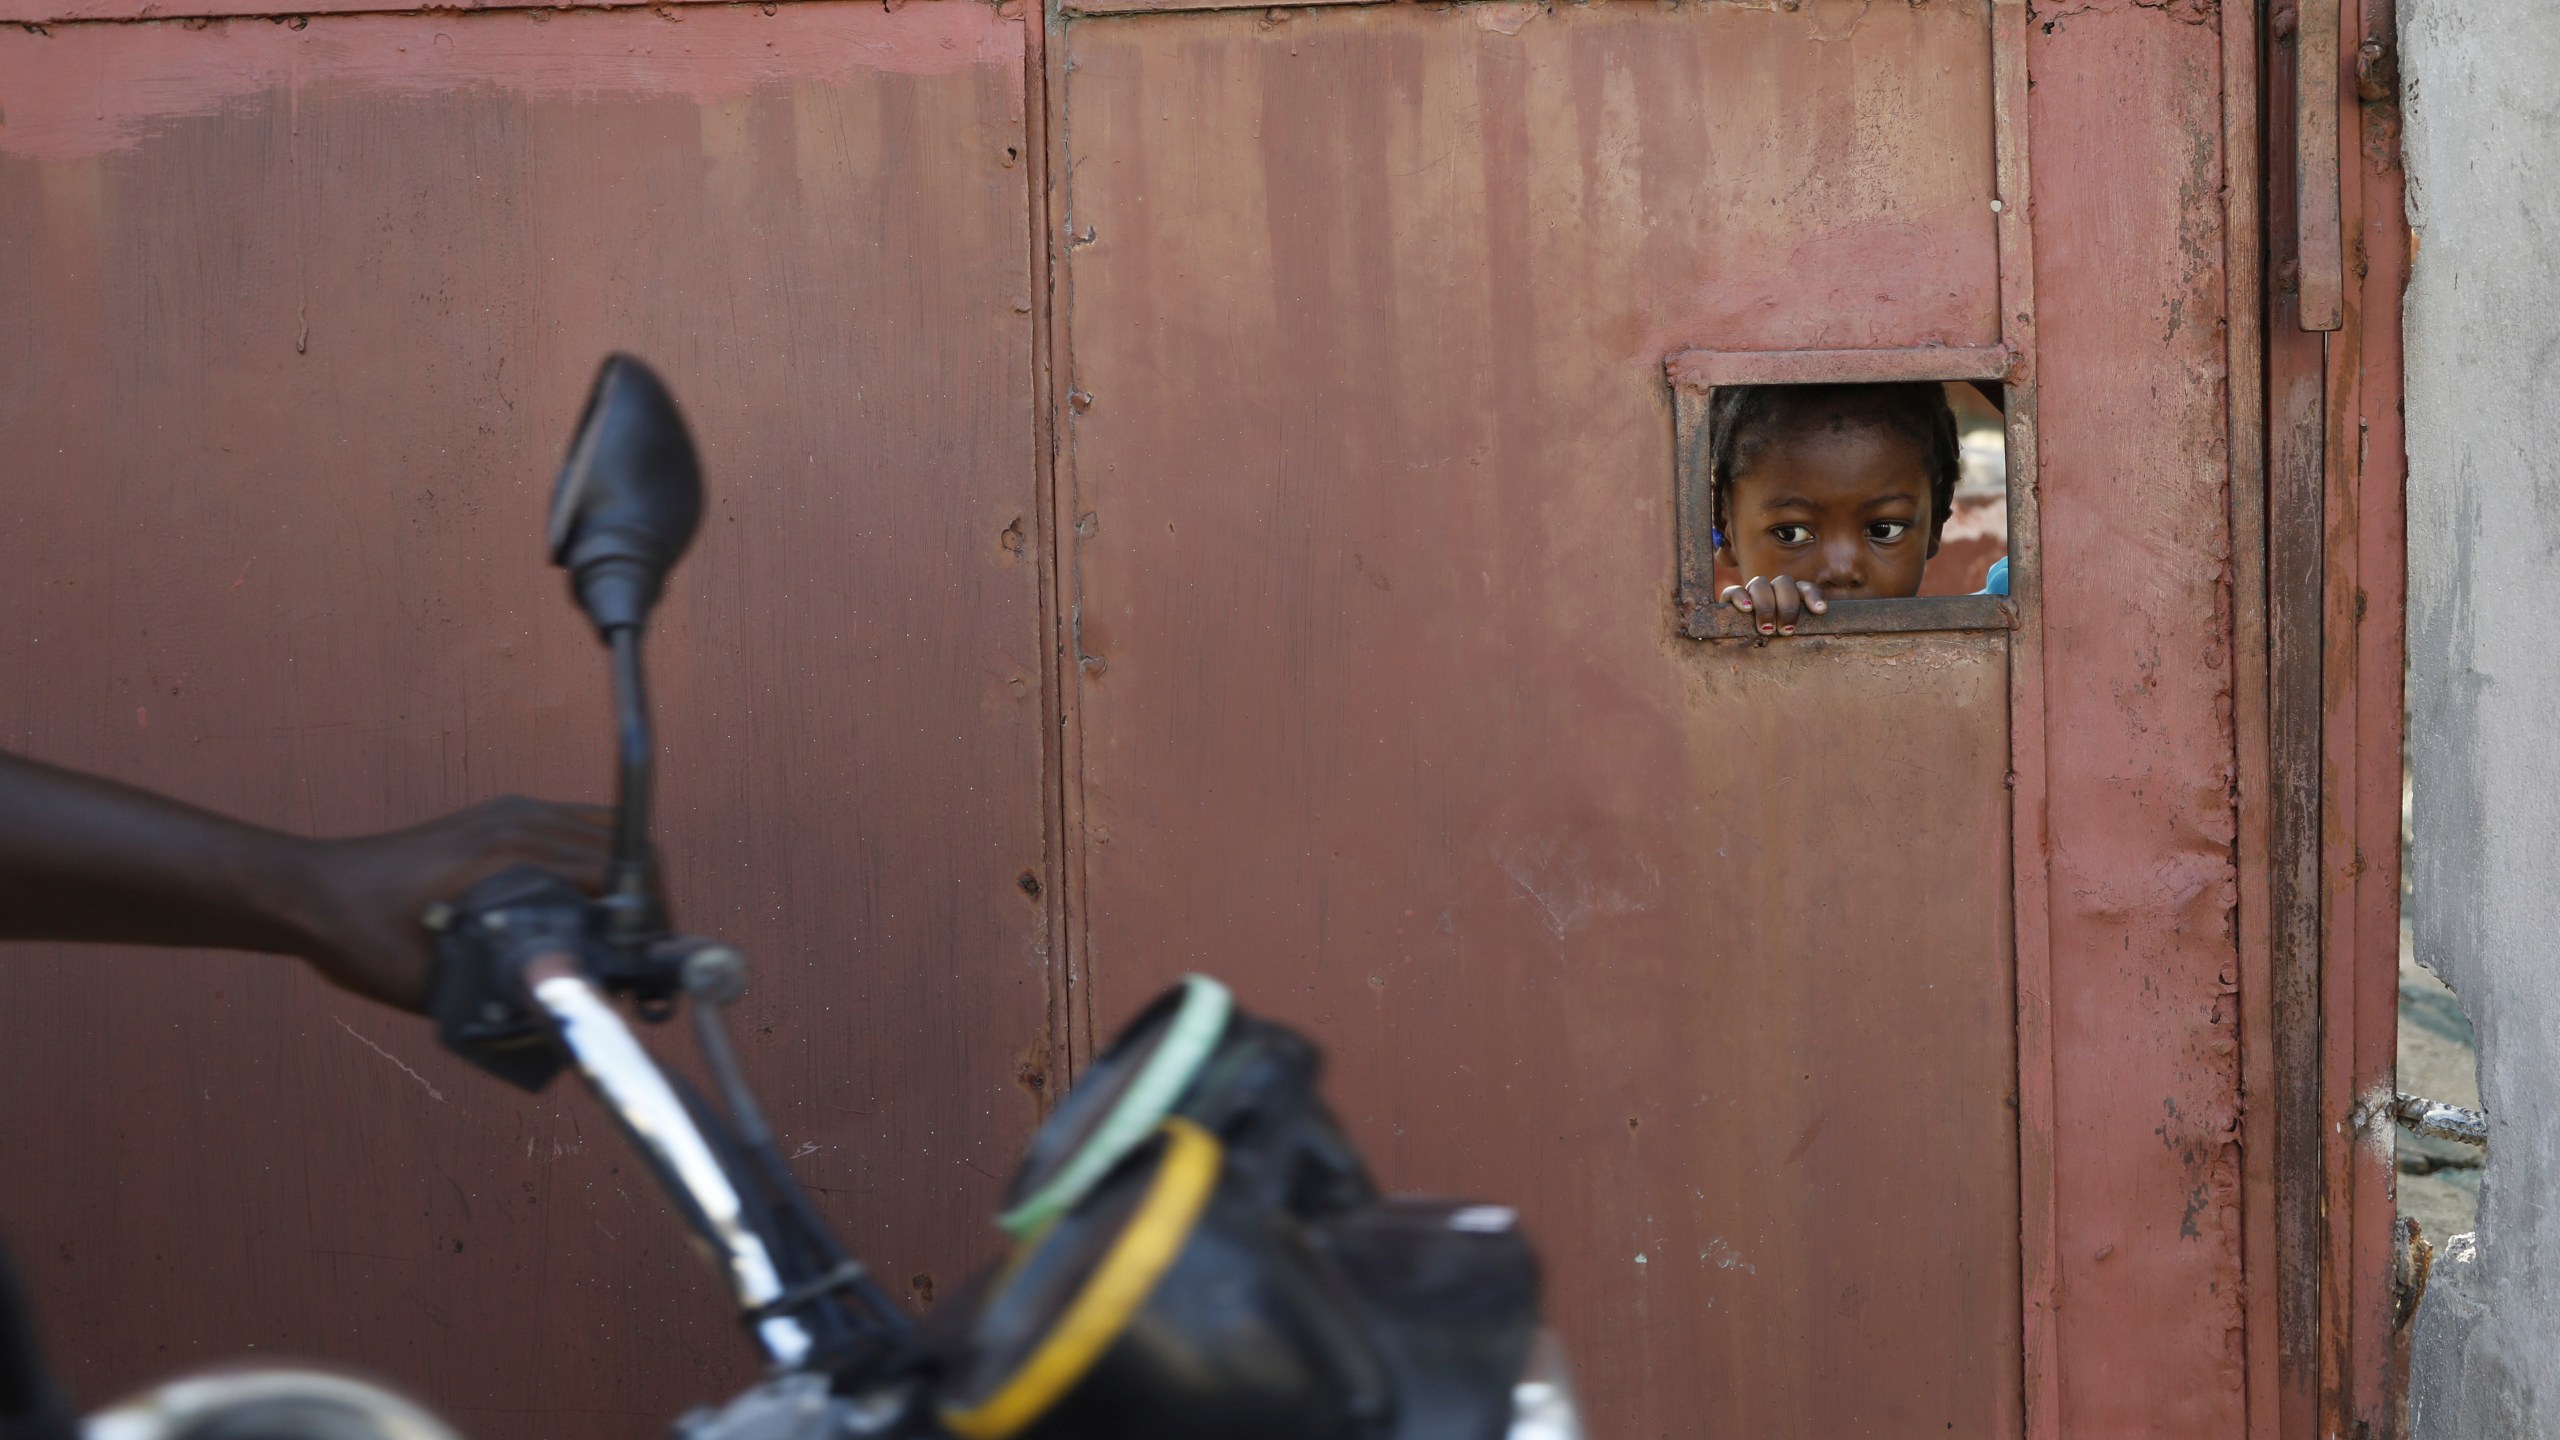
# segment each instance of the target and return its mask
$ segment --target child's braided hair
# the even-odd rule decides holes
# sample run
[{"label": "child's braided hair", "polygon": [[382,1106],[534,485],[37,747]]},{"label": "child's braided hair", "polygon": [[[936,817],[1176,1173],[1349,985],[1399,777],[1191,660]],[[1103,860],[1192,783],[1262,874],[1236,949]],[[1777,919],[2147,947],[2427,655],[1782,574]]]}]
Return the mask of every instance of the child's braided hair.
[{"label": "child's braided hair", "polygon": [[1909,439],[1919,449],[1931,486],[1934,536],[1950,516],[1961,463],[1955,418],[1942,384],[1925,382],[1718,386],[1710,402],[1711,520],[1721,544],[1726,538],[1733,481],[1752,466],[1766,447],[1780,437],[1874,425]]}]

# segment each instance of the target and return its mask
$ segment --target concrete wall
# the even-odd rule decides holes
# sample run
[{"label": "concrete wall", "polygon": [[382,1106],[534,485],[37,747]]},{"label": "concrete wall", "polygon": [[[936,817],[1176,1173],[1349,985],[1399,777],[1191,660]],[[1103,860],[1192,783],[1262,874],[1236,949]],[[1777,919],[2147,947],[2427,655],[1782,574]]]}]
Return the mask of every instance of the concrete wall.
[{"label": "concrete wall", "polygon": [[2479,1030],[2482,1095],[2492,1120],[2492,1144],[2475,1243],[2448,1246],[2421,1311],[2411,1389],[2412,1433],[2420,1439],[2560,1436],[2560,1183],[2560,953],[2560,579],[2560,7],[2549,0],[2401,0],[2409,211],[2419,241],[2406,315],[2409,488],[2410,747],[2415,800],[2413,921],[2417,954],[2455,988]]}]

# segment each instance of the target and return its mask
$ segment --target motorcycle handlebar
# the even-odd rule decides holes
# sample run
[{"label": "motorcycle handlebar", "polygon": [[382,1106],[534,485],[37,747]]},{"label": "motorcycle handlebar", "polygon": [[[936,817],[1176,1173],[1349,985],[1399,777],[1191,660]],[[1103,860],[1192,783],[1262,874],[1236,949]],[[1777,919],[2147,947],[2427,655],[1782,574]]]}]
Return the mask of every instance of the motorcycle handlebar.
[{"label": "motorcycle handlebar", "polygon": [[[785,1286],[771,1250],[749,1221],[741,1195],[704,1134],[659,1067],[602,991],[585,975],[575,954],[556,949],[533,960],[522,973],[531,996],[550,1018],[579,1071],[670,1194],[685,1209],[687,1222],[719,1263],[741,1308],[753,1315],[785,1297]],[[794,1370],[807,1361],[815,1342],[805,1325],[793,1316],[768,1314],[755,1321],[757,1340],[777,1367]]]}]

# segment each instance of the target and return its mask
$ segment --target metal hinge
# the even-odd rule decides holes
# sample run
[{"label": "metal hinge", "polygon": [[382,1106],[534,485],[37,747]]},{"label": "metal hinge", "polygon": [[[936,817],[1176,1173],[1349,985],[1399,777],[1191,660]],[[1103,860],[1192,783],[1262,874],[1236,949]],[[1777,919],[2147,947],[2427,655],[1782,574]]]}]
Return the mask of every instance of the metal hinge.
[{"label": "metal hinge", "polygon": [[2394,1306],[2393,1327],[2395,1331],[2405,1329],[2416,1314],[2426,1289],[2435,1256],[2435,1249],[2424,1236],[2422,1227],[2414,1217],[2402,1216],[2396,1220],[2394,1228]]}]

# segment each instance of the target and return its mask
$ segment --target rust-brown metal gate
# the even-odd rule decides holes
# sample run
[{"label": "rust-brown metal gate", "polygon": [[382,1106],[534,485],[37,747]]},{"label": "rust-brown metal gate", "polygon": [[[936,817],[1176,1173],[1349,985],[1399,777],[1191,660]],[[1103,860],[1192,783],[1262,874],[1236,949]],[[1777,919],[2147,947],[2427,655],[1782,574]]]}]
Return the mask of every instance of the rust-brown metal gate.
[{"label": "rust-brown metal gate", "polygon": [[[2288,105],[2296,16],[2193,0],[1688,0],[1410,5],[815,0],[390,13],[401,0],[0,0],[0,744],[322,833],[401,823],[503,789],[595,795],[605,783],[601,670],[535,539],[541,487],[596,354],[631,347],[667,372],[701,432],[714,508],[658,636],[670,873],[683,920],[750,949],[749,1056],[797,1162],[853,1245],[919,1306],[997,1252],[987,1216],[1018,1144],[1094,1041],[1171,975],[1204,968],[1331,1045],[1335,1101],[1392,1185],[1516,1200],[1538,1239],[1598,1436],[2310,1435],[2309,1385],[2369,1418],[2389,1400],[2339,1380],[2384,1342],[2370,1179],[2328,1231],[2281,1228],[2274,1142],[2242,1149],[2243,1100],[2311,1067],[2288,1136],[2371,1077],[2370,922],[2346,830],[2397,738],[2377,707],[2399,616],[2352,605],[2396,546],[2396,489],[2339,468],[2390,396],[2388,298],[2347,307],[2310,446],[2265,456],[2260,368],[2316,376],[2289,311],[2259,331],[2261,47]],[[312,1354],[382,1372],[493,1437],[630,1435],[748,1377],[722,1304],[583,1099],[516,1096],[445,1060],[424,1029],[262,960],[61,949],[13,955],[0,1043],[0,1216],[84,1399],[213,1357]],[[2007,381],[2015,599],[1916,629],[1768,645],[1689,638],[1675,600],[1675,380],[1939,374]],[[2330,728],[2311,829],[2269,775],[2302,758],[2268,717],[2303,702]],[[2333,1306],[2278,1370],[2276,1292],[2317,1259]],[[2330,686],[2269,640],[2268,603],[2324,614]],[[2266,577],[2311,495],[2333,562]],[[2336,978],[2324,1002],[2285,923],[2325,912]],[[2270,1043],[2305,992],[2334,1019],[2306,1053]],[[2306,842],[2334,862],[2328,912],[2284,879]],[[2397,194],[2349,140],[2350,213]],[[2385,10],[2313,29],[2346,60]]]}]

